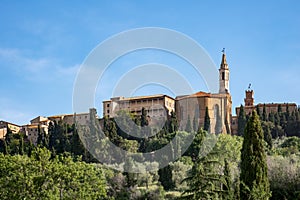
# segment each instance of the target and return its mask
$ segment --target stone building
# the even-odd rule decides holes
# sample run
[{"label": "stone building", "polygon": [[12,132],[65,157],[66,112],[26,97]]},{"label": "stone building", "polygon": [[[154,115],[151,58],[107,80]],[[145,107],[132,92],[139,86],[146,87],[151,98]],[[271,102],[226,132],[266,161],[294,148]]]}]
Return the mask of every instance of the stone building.
[{"label": "stone building", "polygon": [[150,118],[165,117],[171,113],[173,111],[175,111],[175,100],[171,97],[167,95],[159,94],[158,95],[142,96],[126,98],[124,97],[115,97],[103,102],[103,116],[111,117],[115,117],[119,111],[124,110],[129,112],[135,115],[141,115],[142,109],[143,108],[146,110],[147,114]]},{"label": "stone building", "polygon": [[42,133],[48,134],[48,125],[33,123],[35,124],[29,124],[22,126],[22,132],[26,135],[28,140],[35,145],[37,144],[38,134],[39,132]]},{"label": "stone building", "polygon": [[[295,103],[260,103],[255,105],[254,102],[254,91],[252,90],[246,90],[245,92],[246,96],[244,100],[244,107],[245,113],[246,115],[251,114],[253,110],[257,109],[258,106],[260,113],[262,113],[265,106],[266,114],[269,115],[269,113],[276,113],[278,110],[278,108],[280,105],[282,112],[286,112],[288,110],[291,112],[297,109],[297,104]],[[236,107],[236,111],[237,115],[238,116],[240,112],[240,107]]]},{"label": "stone building", "polygon": [[20,126],[9,122],[4,121],[0,121],[0,139],[3,139],[7,133],[8,128],[9,129],[11,130],[13,134],[19,133],[19,132],[21,128]]},{"label": "stone building", "polygon": [[182,128],[186,125],[188,118],[192,121],[196,120],[198,127],[203,127],[204,125],[205,111],[207,106],[208,110],[210,119],[210,132],[218,134],[219,133],[226,133],[230,134],[231,130],[231,117],[232,103],[231,96],[229,92],[229,75],[230,75],[225,53],[223,53],[220,67],[219,72],[219,93],[215,94],[208,93],[204,92],[198,92],[194,94],[187,95],[181,96],[176,97],[176,113]]},{"label": "stone building", "polygon": [[60,121],[64,124],[66,124],[71,125],[75,123],[75,121],[80,124],[83,125],[88,125],[90,120],[90,113],[82,113],[76,114],[76,113],[74,114],[66,114],[51,116],[48,117],[49,120],[54,122],[54,121],[58,122]]},{"label": "stone building", "polygon": [[[28,140],[35,144],[37,143],[38,134],[39,132],[48,134],[48,127],[50,122],[60,122],[63,124],[72,125],[76,122],[77,124],[84,125],[89,125],[90,119],[90,113],[81,113],[77,114],[76,113],[72,114],[66,114],[51,116],[47,117],[39,116],[31,120],[29,124],[22,126],[21,132],[22,132],[27,136]],[[92,108],[91,107],[90,112],[94,110],[96,114],[96,109]],[[98,118],[97,115],[96,118]]]},{"label": "stone building", "polygon": [[229,92],[229,70],[225,53],[223,53],[219,73],[219,93],[215,94],[200,92],[193,94],[178,96],[174,99],[172,97],[165,95],[157,95],[127,98],[123,97],[115,97],[107,101],[103,101],[103,116],[115,117],[117,112],[121,110],[125,110],[136,115],[140,115],[143,107],[145,108],[150,119],[154,117],[162,117],[166,115],[170,115],[171,111],[175,111],[181,127],[185,127],[189,117],[191,121],[196,121],[199,127],[204,126],[204,121],[206,106],[208,109],[211,123],[210,132],[215,133],[230,133],[231,129],[231,117],[232,103],[231,96]]},{"label": "stone building", "polygon": [[[263,113],[264,107],[265,109],[267,117],[270,113],[275,113],[278,111],[278,107],[281,107],[282,112],[286,112],[287,110],[292,113],[295,110],[297,110],[297,104],[295,103],[260,103],[255,105],[254,100],[254,91],[249,89],[245,91],[244,105],[244,110],[246,115],[250,115],[251,114],[253,110],[255,110],[259,109],[259,113]],[[240,111],[240,107],[237,107],[235,108],[237,116],[232,117],[232,134],[237,134],[238,126],[238,118]]]}]

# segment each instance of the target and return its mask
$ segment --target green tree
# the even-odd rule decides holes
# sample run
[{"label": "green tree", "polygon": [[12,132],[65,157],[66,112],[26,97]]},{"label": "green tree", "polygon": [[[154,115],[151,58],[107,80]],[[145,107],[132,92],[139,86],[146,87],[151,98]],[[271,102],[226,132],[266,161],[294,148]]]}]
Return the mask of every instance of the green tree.
[{"label": "green tree", "polygon": [[266,110],[266,106],[264,103],[263,108],[262,119],[263,121],[267,121],[268,117],[267,116]]},{"label": "green tree", "polygon": [[260,109],[258,104],[257,106],[256,104],[256,111],[258,116],[260,117],[261,115]]},{"label": "green tree", "polygon": [[186,126],[185,131],[189,133],[190,133],[194,130],[192,130],[192,126],[189,114],[188,116]]},{"label": "green tree", "polygon": [[7,128],[7,132],[5,136],[5,140],[7,143],[8,145],[13,139],[13,134],[10,128]]},{"label": "green tree", "polygon": [[191,157],[193,161],[197,160],[199,155],[200,151],[203,141],[207,134],[208,133],[201,128],[197,131],[197,132],[192,143],[189,147],[187,151],[186,151],[184,155],[189,156]]},{"label": "green tree", "polygon": [[245,131],[243,145],[241,152],[241,173],[240,177],[241,183],[241,199],[246,199],[255,200],[260,199],[262,200],[269,199],[271,195],[269,182],[268,177],[266,158],[264,147],[264,139],[263,132],[259,118],[256,112],[257,111],[253,111],[251,116],[246,126]]},{"label": "green tree", "polygon": [[268,121],[269,121],[275,124],[275,116],[273,112],[270,112],[268,117]]},{"label": "green tree", "polygon": [[128,171],[133,171],[134,168],[134,166],[135,168],[133,159],[129,157],[129,158],[126,159],[124,166],[124,172],[125,170],[124,174],[126,177],[127,188],[128,187],[134,187],[137,183],[137,174],[130,172]]},{"label": "green tree", "polygon": [[178,122],[176,114],[176,112],[172,111],[171,110],[171,115],[169,128],[169,132],[172,133],[177,132],[178,130]]},{"label": "green tree", "polygon": [[199,128],[198,127],[198,120],[195,116],[193,119],[193,131],[197,132]]},{"label": "green tree", "polygon": [[281,104],[278,104],[277,111],[278,113],[282,113],[282,108]]},{"label": "green tree", "polygon": [[238,118],[238,135],[243,136],[244,134],[244,130],[247,122],[246,115],[244,110],[244,106],[242,105],[241,104]]},{"label": "green tree", "polygon": [[1,199],[5,200],[16,199],[30,199],[34,200],[45,199],[96,199],[102,199],[106,198],[106,183],[101,165],[87,164],[80,161],[74,161],[72,157],[62,155],[51,160],[51,152],[45,148],[38,148],[33,152],[31,157],[18,155],[13,156],[0,154],[0,189]]},{"label": "green tree", "polygon": [[265,142],[267,142],[269,148],[272,149],[272,139],[271,128],[273,124],[271,122],[267,122],[263,121],[261,125],[262,125],[263,130],[264,134],[264,138]]},{"label": "green tree", "polygon": [[174,188],[175,186],[173,181],[172,180],[172,169],[171,165],[168,165],[163,168],[161,168],[158,170],[159,178],[160,183],[161,183],[165,190],[170,190]]},{"label": "green tree", "polygon": [[208,108],[207,106],[205,112],[204,124],[204,128],[203,129],[208,132],[210,132],[210,118]]},{"label": "green tree", "polygon": [[222,199],[233,200],[234,198],[234,190],[232,180],[232,173],[230,167],[230,165],[227,159],[225,159],[224,173],[225,185],[224,183],[223,188],[224,192],[223,197]]},{"label": "green tree", "polygon": [[71,144],[71,153],[77,156],[78,156],[82,155],[84,160],[86,159],[86,150],[80,138],[77,127],[76,128],[76,124],[73,124],[72,127],[72,134],[70,142]]},{"label": "green tree", "polygon": [[190,171],[188,177],[183,181],[187,182],[188,188],[183,192],[182,197],[184,199],[202,200],[211,199],[217,199],[222,195],[224,191],[222,190],[221,185],[225,182],[223,177],[218,170],[221,166],[220,162],[214,157],[219,152],[212,151],[206,156],[199,158],[194,164]]},{"label": "green tree", "polygon": [[144,107],[142,108],[141,117],[141,125],[142,127],[147,126],[148,126],[147,112],[146,111]]},{"label": "green tree", "polygon": [[177,161],[175,162],[170,164],[172,169],[172,180],[176,190],[182,191],[183,190],[187,189],[187,185],[186,182],[182,182],[188,175],[188,171],[191,170],[192,166],[191,164],[187,164],[182,162],[183,161]]}]

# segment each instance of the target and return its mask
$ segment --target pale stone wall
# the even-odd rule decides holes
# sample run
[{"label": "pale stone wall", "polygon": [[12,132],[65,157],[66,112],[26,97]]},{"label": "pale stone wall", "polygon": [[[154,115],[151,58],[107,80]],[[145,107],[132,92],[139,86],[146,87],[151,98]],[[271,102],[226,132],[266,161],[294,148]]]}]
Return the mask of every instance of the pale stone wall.
[{"label": "pale stone wall", "polygon": [[15,124],[8,122],[4,121],[0,121],[0,139],[4,138],[7,133],[7,130],[8,128],[13,132],[11,133],[16,134],[20,132],[21,127]]},{"label": "pale stone wall", "polygon": [[37,144],[38,134],[38,129],[40,128],[41,133],[45,133],[48,134],[48,125],[35,125],[29,124],[31,125],[24,125],[22,129],[22,131],[27,137],[29,141],[35,145]]},{"label": "pale stone wall", "polygon": [[0,128],[0,139],[3,139],[7,132],[7,128]]},{"label": "pale stone wall", "polygon": [[[245,113],[246,115],[250,115],[252,112],[252,111],[257,109],[256,106],[258,106],[260,112],[262,115],[264,106],[265,106],[266,110],[267,118],[270,113],[277,113],[278,109],[278,106],[281,105],[282,111],[283,112],[287,112],[287,106],[290,113],[291,113],[295,110],[297,110],[297,106],[296,103],[265,103],[263,104],[261,103],[256,105],[250,106],[244,106]],[[233,134],[237,134],[238,128],[238,118],[240,111],[240,107],[235,107],[236,111],[235,124],[233,124],[234,120],[232,120],[232,132]]]},{"label": "pale stone wall", "polygon": [[153,117],[162,117],[166,115],[166,111],[170,116],[171,111],[175,111],[175,100],[172,98],[166,95],[151,95],[153,96],[131,97],[133,98],[117,97],[111,98],[111,100],[107,101],[103,101],[103,116],[114,117],[115,117],[117,112],[123,110],[124,110],[129,112],[135,115],[141,115],[142,108],[145,108],[146,111],[148,116]]},{"label": "pale stone wall", "polygon": [[208,94],[210,95],[203,96],[191,95],[176,99],[176,109],[177,117],[180,123],[183,130],[186,126],[187,120],[189,116],[192,123],[194,119],[199,123],[199,127],[203,127],[204,125],[206,106],[208,109],[210,120],[210,131],[213,133],[219,132],[226,133],[230,133],[231,119],[231,99],[230,95],[226,94],[220,95],[222,94]]},{"label": "pale stone wall", "polygon": [[[289,112],[291,112],[297,109],[297,105],[294,103],[267,103],[263,104],[260,104],[252,106],[244,106],[245,114],[251,114],[253,110],[256,110],[256,106],[259,106],[260,113],[263,113],[263,108],[265,104],[266,110],[267,115],[269,115],[269,113],[276,113],[278,110],[278,106],[281,105],[282,111],[282,112],[286,112],[287,104],[288,106]],[[238,117],[240,112],[240,107],[236,107],[236,113]]]}]

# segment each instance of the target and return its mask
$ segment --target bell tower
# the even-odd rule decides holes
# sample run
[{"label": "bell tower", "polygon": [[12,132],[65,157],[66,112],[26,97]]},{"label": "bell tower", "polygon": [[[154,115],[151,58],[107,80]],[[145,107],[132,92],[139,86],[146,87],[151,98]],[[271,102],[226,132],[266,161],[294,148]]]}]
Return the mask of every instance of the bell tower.
[{"label": "bell tower", "polygon": [[253,98],[254,92],[251,88],[251,82],[248,87],[248,90],[245,91],[246,95],[246,96],[245,100],[244,98],[245,106],[254,106],[254,96]]},{"label": "bell tower", "polygon": [[219,93],[221,94],[225,94],[229,93],[229,70],[228,65],[226,59],[225,48],[223,48],[222,53],[222,60],[220,65],[219,74]]}]

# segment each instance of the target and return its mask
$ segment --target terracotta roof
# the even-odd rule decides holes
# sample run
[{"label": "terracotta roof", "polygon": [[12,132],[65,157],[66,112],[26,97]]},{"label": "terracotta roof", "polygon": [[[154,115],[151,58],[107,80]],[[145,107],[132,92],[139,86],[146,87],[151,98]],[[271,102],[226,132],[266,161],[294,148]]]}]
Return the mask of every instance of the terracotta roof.
[{"label": "terracotta roof", "polygon": [[102,102],[109,102],[113,100],[118,101],[125,101],[136,100],[145,99],[158,98],[167,97],[171,99],[175,99],[167,95],[161,94],[157,94],[155,95],[142,96],[128,97],[112,97],[111,100],[106,100]]},{"label": "terracotta roof", "polygon": [[13,123],[2,120],[0,120],[1,122],[5,123],[16,126],[21,127],[21,126]]},{"label": "terracotta roof", "polygon": [[64,114],[51,116],[47,117],[49,118],[61,118],[63,117],[76,116],[74,115],[78,116],[83,115],[87,115],[90,113],[76,113],[74,114]]},{"label": "terracotta roof", "polygon": [[177,96],[176,99],[178,100],[187,98],[204,97],[211,97],[212,95],[211,93],[207,93],[202,91],[198,91],[200,92],[197,92],[193,94],[189,95],[185,95]]},{"label": "terracotta roof", "polygon": [[295,103],[259,103],[256,105],[261,106],[265,106],[263,105],[270,106],[276,106],[280,105],[284,106],[288,105],[289,106],[297,106],[297,104]]},{"label": "terracotta roof", "polygon": [[189,96],[195,96],[199,97],[200,96],[207,96],[207,97],[211,96],[211,93],[208,93],[200,91],[196,93],[195,93]]}]

